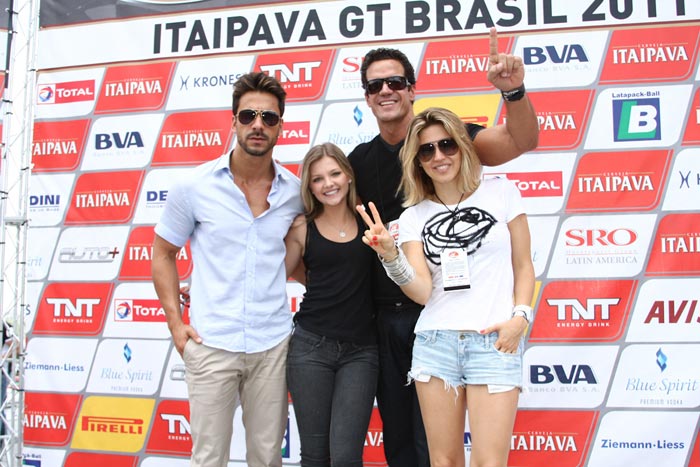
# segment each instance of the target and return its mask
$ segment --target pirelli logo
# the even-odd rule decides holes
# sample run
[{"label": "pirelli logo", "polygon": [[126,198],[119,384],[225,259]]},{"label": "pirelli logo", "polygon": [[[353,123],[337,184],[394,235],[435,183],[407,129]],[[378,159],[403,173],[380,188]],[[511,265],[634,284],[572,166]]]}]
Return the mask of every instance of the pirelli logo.
[{"label": "pirelli logo", "polygon": [[143,427],[144,423],[144,419],[89,416],[84,416],[81,420],[81,428],[83,431],[103,433],[136,434],[140,435],[144,433]]},{"label": "pirelli logo", "polygon": [[143,398],[136,398],[93,396],[86,399],[82,405],[71,444],[71,448],[92,451],[111,451],[129,453],[136,453],[143,449],[152,419],[155,403],[155,399]]}]

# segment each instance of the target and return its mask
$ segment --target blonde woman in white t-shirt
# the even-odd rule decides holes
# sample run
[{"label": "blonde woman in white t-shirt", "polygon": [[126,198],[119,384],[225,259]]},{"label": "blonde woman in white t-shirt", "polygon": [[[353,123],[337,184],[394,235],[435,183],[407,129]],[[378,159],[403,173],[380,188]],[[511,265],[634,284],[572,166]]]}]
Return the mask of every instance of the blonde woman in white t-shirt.
[{"label": "blonde woman in white t-shirt", "polygon": [[522,380],[522,354],[526,329],[532,318],[531,304],[535,280],[530,248],[530,234],[519,191],[510,181],[499,178],[482,179],[481,166],[461,120],[449,110],[431,107],[417,115],[411,122],[405,145],[400,154],[403,167],[402,190],[407,208],[399,220],[398,247],[384,225],[374,205],[369,203],[370,213],[358,208],[368,227],[362,240],[378,253],[388,274],[412,300],[425,306],[417,323],[410,379],[415,382],[427,435],[432,466],[465,466],[464,437],[465,417],[468,412],[471,441],[471,466],[506,466]]}]

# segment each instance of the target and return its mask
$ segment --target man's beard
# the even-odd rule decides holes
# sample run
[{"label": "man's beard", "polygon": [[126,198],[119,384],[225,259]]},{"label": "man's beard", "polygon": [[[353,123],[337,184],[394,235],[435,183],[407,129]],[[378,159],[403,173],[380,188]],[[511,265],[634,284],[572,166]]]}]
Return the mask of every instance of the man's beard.
[{"label": "man's beard", "polygon": [[[245,140],[238,143],[246,153],[252,156],[259,157],[263,156],[271,150],[274,145],[276,141],[270,141],[270,139],[266,139],[268,144],[263,148],[253,148],[247,144],[246,144]],[[265,136],[263,135],[251,135],[254,136]]]}]

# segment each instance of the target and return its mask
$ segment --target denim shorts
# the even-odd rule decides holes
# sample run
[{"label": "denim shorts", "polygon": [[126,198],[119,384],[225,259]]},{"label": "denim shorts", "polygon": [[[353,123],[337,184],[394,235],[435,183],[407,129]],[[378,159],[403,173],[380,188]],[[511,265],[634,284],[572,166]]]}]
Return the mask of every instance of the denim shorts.
[{"label": "denim shorts", "polygon": [[522,388],[522,358],[525,339],[521,339],[516,354],[507,354],[496,350],[495,345],[498,336],[496,332],[485,335],[473,332],[445,330],[432,330],[416,333],[413,351],[412,366],[408,379],[426,383],[432,377],[442,379],[447,387],[453,388],[469,385],[487,385],[490,393],[507,391],[517,387]]}]

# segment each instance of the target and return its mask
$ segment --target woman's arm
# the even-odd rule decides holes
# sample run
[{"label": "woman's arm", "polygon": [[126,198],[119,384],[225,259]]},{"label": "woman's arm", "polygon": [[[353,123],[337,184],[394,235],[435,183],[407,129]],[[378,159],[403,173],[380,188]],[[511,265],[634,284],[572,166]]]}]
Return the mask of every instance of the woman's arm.
[{"label": "woman's arm", "polygon": [[[511,242],[511,257],[514,279],[514,289],[513,293],[515,305],[525,305],[530,306],[533,297],[535,277],[531,256],[529,228],[525,214],[521,214],[508,223]],[[523,316],[514,316],[509,319],[500,323],[496,323],[481,331],[482,335],[497,331],[498,338],[494,345],[497,350],[506,353],[516,353],[519,343],[529,324]]]},{"label": "woman's arm", "polygon": [[304,252],[307,225],[304,215],[300,215],[295,218],[285,238],[286,253],[285,258],[285,266],[287,277],[291,277],[305,285],[305,269],[302,260]]},{"label": "woman's arm", "polygon": [[521,304],[530,306],[533,298],[535,280],[534,267],[532,262],[531,249],[531,239],[526,214],[521,214],[508,223],[511,240],[512,260],[514,279],[514,305],[520,305]]}]

